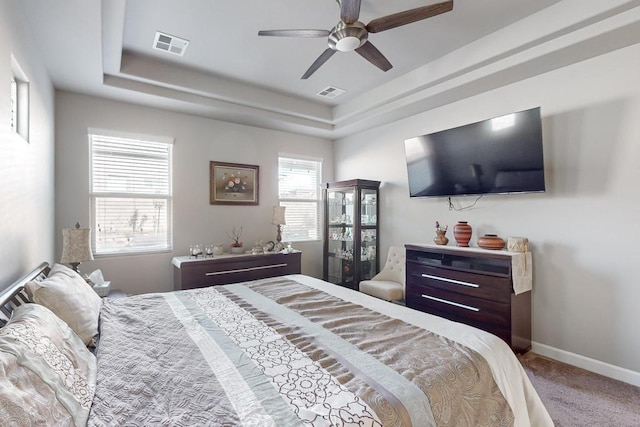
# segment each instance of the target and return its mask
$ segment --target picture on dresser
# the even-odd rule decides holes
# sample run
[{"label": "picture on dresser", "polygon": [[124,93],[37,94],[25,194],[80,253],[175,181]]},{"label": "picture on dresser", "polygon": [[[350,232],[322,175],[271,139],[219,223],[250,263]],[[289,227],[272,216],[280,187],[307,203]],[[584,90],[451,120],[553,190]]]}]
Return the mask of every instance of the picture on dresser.
[{"label": "picture on dresser", "polygon": [[212,161],[210,161],[210,204],[233,205],[259,205],[259,166],[255,165],[240,164]]}]

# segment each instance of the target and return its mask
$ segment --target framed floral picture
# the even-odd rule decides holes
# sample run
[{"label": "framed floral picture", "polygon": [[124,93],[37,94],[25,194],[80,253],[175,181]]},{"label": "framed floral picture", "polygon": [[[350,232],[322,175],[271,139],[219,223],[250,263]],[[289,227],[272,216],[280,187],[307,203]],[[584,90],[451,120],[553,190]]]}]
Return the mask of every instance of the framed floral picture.
[{"label": "framed floral picture", "polygon": [[210,204],[237,205],[259,205],[259,166],[255,165],[238,164],[222,162],[210,161]]}]

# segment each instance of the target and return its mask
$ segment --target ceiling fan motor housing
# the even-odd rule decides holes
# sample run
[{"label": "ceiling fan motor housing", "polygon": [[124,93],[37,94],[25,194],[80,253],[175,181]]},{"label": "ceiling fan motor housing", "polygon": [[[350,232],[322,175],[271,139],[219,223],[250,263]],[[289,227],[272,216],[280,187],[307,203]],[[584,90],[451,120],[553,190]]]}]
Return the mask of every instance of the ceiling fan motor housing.
[{"label": "ceiling fan motor housing", "polygon": [[338,51],[345,52],[353,51],[363,45],[367,41],[368,33],[364,24],[360,21],[356,21],[351,24],[345,24],[344,22],[340,21],[331,31],[328,38],[328,44],[330,48]]}]

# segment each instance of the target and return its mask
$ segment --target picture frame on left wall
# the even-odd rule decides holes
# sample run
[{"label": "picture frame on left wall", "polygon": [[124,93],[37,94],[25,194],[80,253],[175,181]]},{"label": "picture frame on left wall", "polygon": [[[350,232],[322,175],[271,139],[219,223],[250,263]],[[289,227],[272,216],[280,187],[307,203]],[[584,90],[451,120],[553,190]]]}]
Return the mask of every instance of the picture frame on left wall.
[{"label": "picture frame on left wall", "polygon": [[210,161],[210,204],[227,205],[259,205],[259,166],[255,165],[241,164],[214,161]]}]

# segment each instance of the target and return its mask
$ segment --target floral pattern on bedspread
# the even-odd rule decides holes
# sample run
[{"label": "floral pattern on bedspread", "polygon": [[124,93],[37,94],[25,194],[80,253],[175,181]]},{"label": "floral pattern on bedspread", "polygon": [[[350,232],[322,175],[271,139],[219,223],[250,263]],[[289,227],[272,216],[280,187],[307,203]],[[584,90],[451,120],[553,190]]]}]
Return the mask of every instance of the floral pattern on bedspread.
[{"label": "floral pattern on bedspread", "polygon": [[124,299],[106,300],[101,315],[101,339],[96,353],[98,360],[98,382],[88,425],[203,425],[416,426],[513,425],[513,414],[494,381],[486,361],[469,349],[445,338],[332,296],[288,279],[275,278],[252,282],[160,294],[141,295]]},{"label": "floral pattern on bedspread", "polygon": [[218,325],[253,361],[292,408],[299,419],[307,425],[344,425],[346,420],[352,424],[364,427],[383,426],[374,412],[357,396],[344,387],[325,369],[275,330],[256,318],[250,313],[231,301],[220,292],[207,290],[200,292],[194,292],[194,299],[210,319]]},{"label": "floral pattern on bedspread", "polygon": [[[514,415],[493,378],[490,367],[482,357],[470,349],[444,337],[332,296],[288,279],[270,279],[248,283],[246,287],[301,315],[312,323],[318,325],[352,344],[359,350],[373,357],[383,365],[391,368],[417,386],[427,397],[435,424],[439,426],[496,425],[514,425]],[[353,371],[359,367],[343,363],[337,363],[335,355],[324,355],[320,363],[330,366],[333,375],[345,378],[345,385],[362,397],[379,413],[389,413],[389,397],[378,385],[381,394],[368,385],[363,386]],[[278,331],[292,340],[297,340],[307,353],[331,350],[314,336],[306,335],[298,329],[280,325]],[[222,291],[257,317],[269,322],[273,320],[261,313],[240,297],[228,288]],[[399,416],[385,420],[384,425],[407,425]],[[354,353],[349,353],[346,358],[351,358]]]}]

